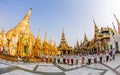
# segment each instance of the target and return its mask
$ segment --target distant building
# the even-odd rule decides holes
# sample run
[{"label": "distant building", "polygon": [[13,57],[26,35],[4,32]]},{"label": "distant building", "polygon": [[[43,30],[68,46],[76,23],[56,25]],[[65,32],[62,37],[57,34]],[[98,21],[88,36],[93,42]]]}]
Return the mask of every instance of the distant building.
[{"label": "distant building", "polygon": [[98,28],[94,20],[93,19],[94,25],[94,51],[104,51],[108,49],[109,49],[108,46],[108,44],[110,40],[110,31],[113,32],[113,30],[111,28],[107,27],[101,27],[101,29],[98,29]]},{"label": "distant building", "polygon": [[84,40],[84,41],[80,43],[80,46],[78,40],[74,48],[75,53],[80,53],[84,54],[87,53],[91,53],[95,52],[104,51],[108,49],[109,49],[109,45],[108,47],[110,40],[110,30],[113,34],[113,30],[111,28],[107,27],[101,27],[101,29],[98,28],[94,20],[93,19],[94,27],[94,38],[91,40],[89,42],[85,33]]}]

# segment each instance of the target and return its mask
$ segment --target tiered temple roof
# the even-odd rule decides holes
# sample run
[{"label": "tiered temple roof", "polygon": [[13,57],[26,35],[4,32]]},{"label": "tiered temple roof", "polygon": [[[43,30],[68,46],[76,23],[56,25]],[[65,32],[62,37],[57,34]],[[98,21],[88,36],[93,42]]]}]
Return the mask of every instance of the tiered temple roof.
[{"label": "tiered temple roof", "polygon": [[72,47],[68,46],[68,44],[66,42],[64,31],[63,29],[62,32],[62,33],[60,45],[58,47],[58,51],[66,51],[62,53],[59,54],[72,54],[67,51],[72,51],[73,50]]}]

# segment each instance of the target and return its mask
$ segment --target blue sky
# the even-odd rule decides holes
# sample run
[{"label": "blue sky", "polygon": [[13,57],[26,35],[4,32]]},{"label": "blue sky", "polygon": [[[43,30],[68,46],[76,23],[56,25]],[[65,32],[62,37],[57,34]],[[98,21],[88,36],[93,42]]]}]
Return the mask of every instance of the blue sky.
[{"label": "blue sky", "polygon": [[[118,0],[0,0],[0,25],[4,26],[5,27],[7,31],[16,25],[24,16],[29,9],[30,8],[32,7],[33,9],[31,15],[30,22],[31,26],[31,30],[36,37],[39,29],[40,29],[41,40],[45,39],[44,38],[45,32],[47,32],[47,38],[48,42],[51,36],[52,38],[52,40],[57,42],[57,45],[59,45],[61,38],[62,28],[64,28],[65,34],[65,35],[67,42],[70,46],[74,46],[74,45],[76,42],[77,39],[79,42],[83,40],[84,36],[84,34],[85,32],[87,36],[90,41],[93,37],[94,35],[94,29],[93,20],[94,18],[98,26],[99,27],[103,26],[104,27],[108,27],[106,26],[112,27],[111,21],[112,22],[114,22],[116,24],[113,14],[114,12],[117,16],[119,20],[120,16],[120,4],[119,6],[120,1]],[[117,28],[117,25],[116,26]]]}]

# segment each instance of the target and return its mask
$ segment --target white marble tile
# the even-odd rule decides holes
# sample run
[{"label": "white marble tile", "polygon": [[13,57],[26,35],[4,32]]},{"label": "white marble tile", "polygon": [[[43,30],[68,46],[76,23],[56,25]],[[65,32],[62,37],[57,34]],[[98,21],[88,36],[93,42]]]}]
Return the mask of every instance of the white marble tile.
[{"label": "white marble tile", "polygon": [[78,69],[70,71],[65,72],[66,75],[100,75],[100,73],[104,72],[100,70],[96,70],[85,68],[81,68],[79,69]]},{"label": "white marble tile", "polygon": [[108,70],[108,68],[98,63],[94,64],[93,64],[86,66],[88,67],[101,69],[105,69]]},{"label": "white marble tile", "polygon": [[115,70],[118,71],[120,74],[120,67]]},{"label": "white marble tile", "polygon": [[120,65],[120,62],[117,60],[111,60],[113,61],[105,62],[103,63],[113,68],[115,68]]},{"label": "white marble tile", "polygon": [[20,70],[16,70],[6,73],[0,75],[43,75],[41,74],[37,74],[24,71]]},{"label": "white marble tile", "polygon": [[20,67],[25,69],[32,70],[35,68],[36,64],[17,64],[16,66]]},{"label": "white marble tile", "polygon": [[45,72],[62,72],[62,70],[61,70],[55,66],[39,66],[36,71]]},{"label": "white marble tile", "polygon": [[0,68],[10,67],[11,66],[7,65],[0,63]]},{"label": "white marble tile", "polygon": [[81,66],[81,64],[76,65],[72,65],[62,64],[57,64],[60,66],[66,69],[73,69]]},{"label": "white marble tile", "polygon": [[49,65],[47,66],[52,65],[54,64],[51,63],[35,63],[38,65]]},{"label": "white marble tile", "polygon": [[113,71],[109,70],[103,75],[116,75]]}]

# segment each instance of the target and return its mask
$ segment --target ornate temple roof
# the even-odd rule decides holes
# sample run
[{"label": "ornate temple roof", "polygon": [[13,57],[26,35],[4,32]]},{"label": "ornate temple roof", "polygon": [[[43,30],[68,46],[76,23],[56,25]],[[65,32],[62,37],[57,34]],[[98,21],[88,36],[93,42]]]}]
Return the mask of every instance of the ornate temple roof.
[{"label": "ornate temple roof", "polygon": [[84,34],[84,39],[83,43],[84,45],[88,43],[88,40],[86,34]]},{"label": "ornate temple roof", "polygon": [[64,28],[62,31],[61,41],[59,47],[58,45],[58,50],[73,50],[72,47],[68,46],[68,43],[67,45],[64,32]]},{"label": "ornate temple roof", "polygon": [[75,50],[79,50],[80,48],[80,46],[78,41],[77,39],[76,44],[74,48]]},{"label": "ornate temple roof", "polygon": [[96,32],[100,31],[99,30],[99,28],[97,26],[95,22],[95,20],[93,20],[94,26],[95,33]]}]

